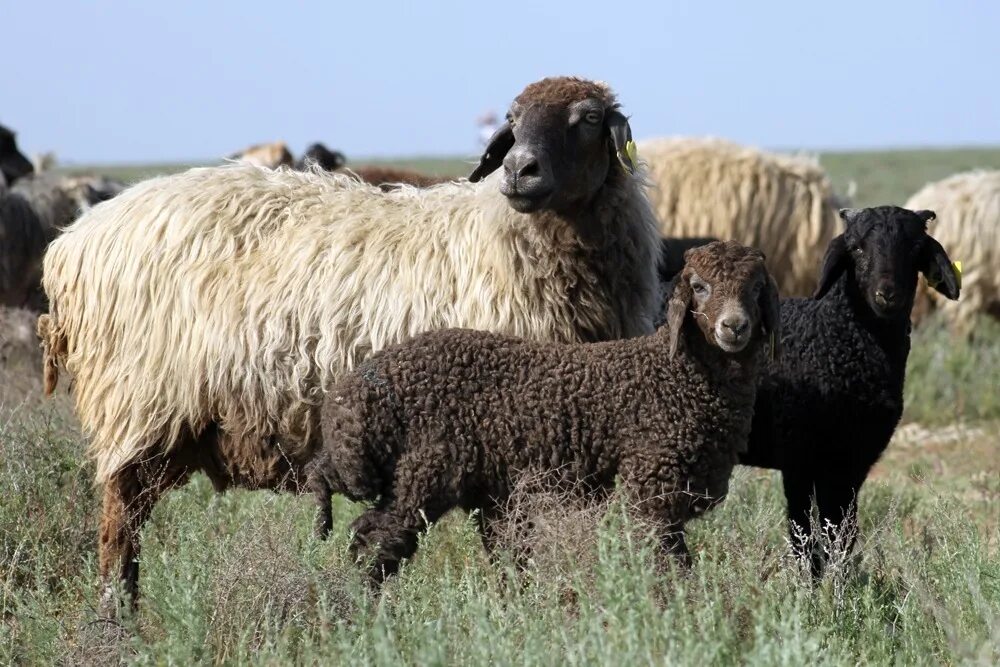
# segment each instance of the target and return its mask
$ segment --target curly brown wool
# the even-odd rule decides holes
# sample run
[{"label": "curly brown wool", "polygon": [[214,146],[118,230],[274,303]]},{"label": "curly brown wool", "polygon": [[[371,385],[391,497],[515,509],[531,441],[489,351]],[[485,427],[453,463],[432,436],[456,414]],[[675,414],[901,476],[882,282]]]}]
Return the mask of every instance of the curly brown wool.
[{"label": "curly brown wool", "polygon": [[651,336],[593,344],[544,344],[483,332],[454,329],[425,334],[375,355],[331,388],[321,413],[324,447],[310,468],[309,483],[321,500],[334,492],[374,504],[352,523],[355,553],[373,562],[369,575],[377,585],[416,550],[418,532],[452,508],[481,509],[484,546],[492,546],[486,525],[496,519],[519,475],[544,473],[548,484],[570,483],[589,492],[609,490],[620,475],[635,510],[661,528],[662,549],[687,560],[682,525],[724,498],[737,454],[745,449],[751,423],[760,348],[777,326],[777,295],[760,252],[728,241],[690,250],[669,307],[668,322]]}]

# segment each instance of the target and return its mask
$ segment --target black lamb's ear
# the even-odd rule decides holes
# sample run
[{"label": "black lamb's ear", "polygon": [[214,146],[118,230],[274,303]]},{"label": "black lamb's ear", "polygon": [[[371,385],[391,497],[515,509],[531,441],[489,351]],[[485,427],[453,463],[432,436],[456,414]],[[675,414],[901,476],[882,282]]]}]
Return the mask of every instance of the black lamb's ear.
[{"label": "black lamb's ear", "polygon": [[863,211],[863,209],[849,208],[841,208],[838,212],[842,220],[849,226],[856,221]]},{"label": "black lamb's ear", "polygon": [[781,332],[779,291],[775,280],[769,274],[767,286],[761,292],[759,299],[759,305],[762,316],[763,331],[769,336],[770,350],[770,359],[774,361],[780,358],[781,350]]},{"label": "black lamb's ear", "polygon": [[812,299],[820,299],[826,294],[847,267],[848,257],[844,235],[840,234],[831,241],[825,254],[817,288]]},{"label": "black lamb's ear", "polygon": [[926,223],[936,219],[936,213],[931,210],[919,210],[913,212]]},{"label": "black lamb's ear", "polygon": [[918,268],[924,275],[928,285],[946,297],[951,300],[957,300],[960,294],[961,278],[956,266],[952,262],[939,242],[929,236]]},{"label": "black lamb's ear", "polygon": [[492,135],[480,159],[479,164],[469,177],[469,182],[477,182],[500,167],[507,153],[515,143],[513,128],[509,122],[505,122]]},{"label": "black lamb's ear", "polygon": [[628,119],[621,111],[616,108],[609,110],[606,114],[606,121],[609,132],[609,137],[615,154],[624,169],[630,174],[634,174],[638,166],[635,145],[632,137],[632,133]]},{"label": "black lamb's ear", "polygon": [[673,291],[667,307],[666,324],[668,328],[668,352],[669,358],[673,359],[678,347],[680,332],[693,296],[693,292],[688,281],[689,275],[683,272],[675,278]]}]

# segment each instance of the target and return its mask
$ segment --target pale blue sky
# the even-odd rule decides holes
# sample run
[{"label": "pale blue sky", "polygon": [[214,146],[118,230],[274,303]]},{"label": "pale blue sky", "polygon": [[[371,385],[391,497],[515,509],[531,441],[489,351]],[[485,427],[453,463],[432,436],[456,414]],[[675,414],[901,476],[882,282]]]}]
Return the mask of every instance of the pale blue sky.
[{"label": "pale blue sky", "polygon": [[218,157],[252,142],[285,138],[296,153],[315,139],[355,157],[474,153],[476,143],[475,117],[488,107],[501,111],[525,84],[546,75],[574,74],[607,80],[615,87],[638,137],[674,134],[713,134],[767,147],[806,148],[1000,144],[1000,3],[990,2],[636,2],[585,1],[504,3],[468,2],[190,2],[68,2],[0,0],[0,36],[5,67],[0,76],[0,122],[15,128],[26,151],[55,150],[64,162],[168,161]]}]

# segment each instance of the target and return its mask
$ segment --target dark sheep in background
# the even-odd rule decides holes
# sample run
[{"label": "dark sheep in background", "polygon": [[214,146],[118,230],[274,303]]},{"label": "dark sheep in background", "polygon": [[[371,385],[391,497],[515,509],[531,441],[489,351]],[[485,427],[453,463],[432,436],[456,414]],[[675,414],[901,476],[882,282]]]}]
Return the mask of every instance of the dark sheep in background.
[{"label": "dark sheep in background", "polygon": [[5,182],[7,186],[11,186],[18,180],[32,173],[33,169],[32,163],[19,150],[16,143],[16,135],[6,127],[0,124],[0,173],[2,177],[0,181],[0,187]]},{"label": "dark sheep in background", "polygon": [[0,307],[24,307],[36,310],[43,308],[45,301],[40,289],[42,258],[46,247],[53,236],[41,221],[30,203],[22,194],[0,191]]},{"label": "dark sheep in background", "polygon": [[[814,532],[830,524],[850,531],[848,549],[853,546],[857,512],[857,495],[870,470],[886,448],[902,414],[905,371],[910,345],[910,318],[919,272],[949,300],[959,298],[959,280],[945,251],[927,232],[927,223],[935,213],[885,206],[867,209],[843,209],[840,213],[847,229],[828,245],[815,297],[784,299],[781,306],[783,357],[765,370],[758,393],[749,449],[740,459],[742,464],[781,470],[794,544],[797,540],[796,528],[810,535],[812,499],[818,506],[820,524]],[[805,546],[811,553],[813,575],[820,575],[826,562],[817,540],[811,538]]]},{"label": "dark sheep in background", "polygon": [[[445,177],[429,176],[413,170],[392,167],[372,166],[361,166],[346,169],[346,173],[356,175],[361,181],[378,186],[385,191],[396,189],[402,184],[425,187],[454,180]],[[314,164],[325,171],[338,171],[345,168],[346,158],[341,152],[329,150],[323,143],[313,143],[296,164],[297,169],[305,169]]]},{"label": "dark sheep in background", "polygon": [[21,178],[5,193],[0,192],[0,305],[22,307],[37,312],[47,310],[47,303],[41,288],[41,263],[46,248],[50,242],[84,210],[117,194],[124,187],[113,180],[98,176],[66,176],[54,173],[41,173]]},{"label": "dark sheep in background", "polygon": [[484,545],[493,548],[489,525],[503,514],[505,501],[520,477],[547,473],[593,493],[607,492],[620,475],[636,511],[655,525],[664,551],[687,558],[683,524],[724,499],[738,452],[745,450],[752,414],[761,344],[778,335],[778,295],[760,252],[731,242],[719,242],[690,251],[669,305],[667,323],[650,336],[595,344],[538,343],[484,332],[456,329],[424,334],[373,356],[329,390],[321,415],[324,445],[308,476],[322,507],[332,492],[375,504],[352,523],[354,552],[376,558],[369,575],[376,585],[416,551],[418,532],[452,508],[481,509]]},{"label": "dark sheep in background", "polygon": [[302,170],[308,168],[312,163],[326,171],[335,171],[344,167],[346,163],[346,159],[342,152],[329,150],[324,144],[317,142],[309,146],[295,165],[296,169]]}]

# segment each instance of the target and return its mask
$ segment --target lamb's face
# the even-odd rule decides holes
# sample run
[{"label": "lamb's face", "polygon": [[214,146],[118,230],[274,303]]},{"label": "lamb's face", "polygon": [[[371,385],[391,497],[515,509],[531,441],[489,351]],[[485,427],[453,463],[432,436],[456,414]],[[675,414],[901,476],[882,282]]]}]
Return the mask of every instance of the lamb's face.
[{"label": "lamb's face", "polygon": [[33,167],[31,163],[17,148],[15,135],[5,127],[0,126],[0,170],[3,176],[3,180],[8,184],[13,184],[16,180],[33,173]]},{"label": "lamb's face", "polygon": [[840,214],[846,225],[846,231],[831,242],[824,260],[817,297],[821,297],[844,272],[849,275],[851,288],[857,290],[875,315],[882,318],[910,317],[919,272],[925,273],[929,283],[948,298],[955,299],[959,296],[958,277],[944,249],[926,231],[926,223],[936,217],[932,211],[914,211],[892,206],[863,209],[843,209]]},{"label": "lamb's face", "polygon": [[766,270],[763,252],[729,241],[718,241],[685,252],[685,266],[677,279],[668,309],[667,322],[672,334],[671,355],[676,348],[676,336],[689,312],[707,341],[728,353],[737,353],[746,349],[751,342],[767,336],[776,347],[779,342],[778,294],[776,285]]},{"label": "lamb's face", "polygon": [[[514,101],[507,115],[507,121],[493,136],[479,166],[469,178],[474,182],[503,165],[503,175],[499,188],[514,209],[527,213],[542,210],[564,212],[585,206],[608,179],[614,168],[635,169],[627,154],[627,144],[632,138],[626,117],[618,109],[613,93],[603,84],[567,77],[544,79],[528,86]],[[624,167],[619,167],[616,156],[621,153]]]}]

